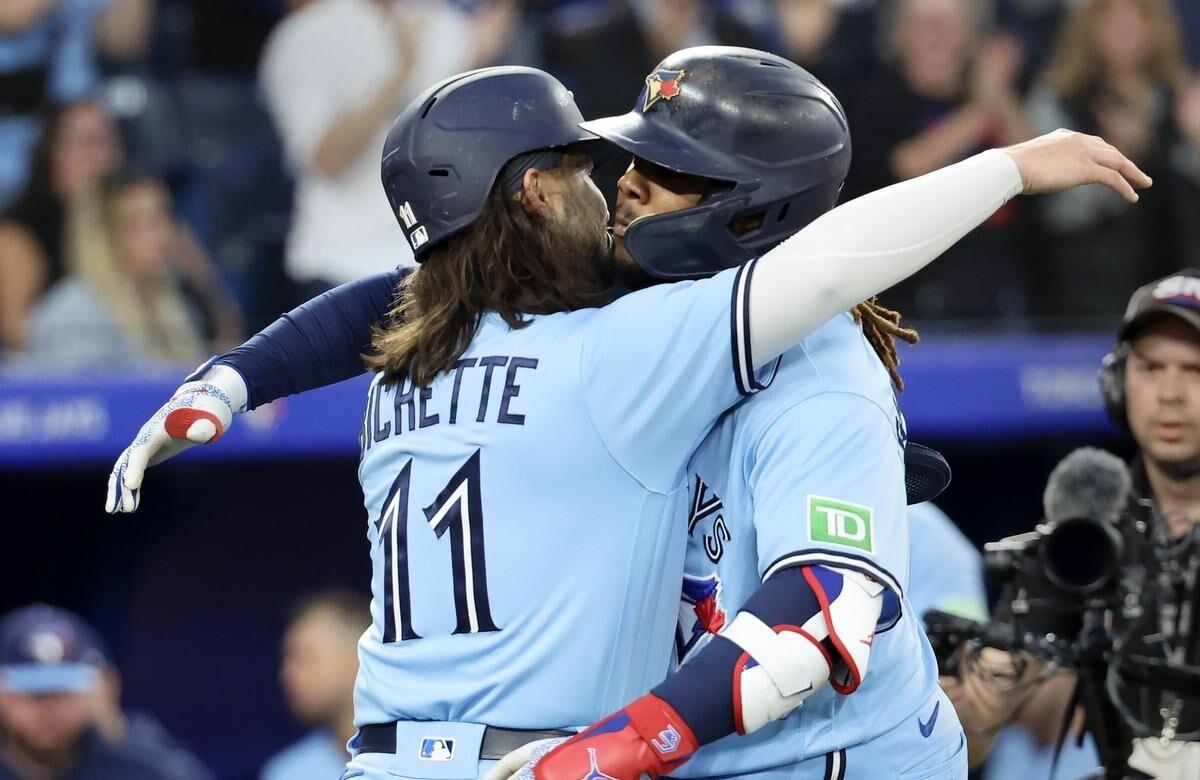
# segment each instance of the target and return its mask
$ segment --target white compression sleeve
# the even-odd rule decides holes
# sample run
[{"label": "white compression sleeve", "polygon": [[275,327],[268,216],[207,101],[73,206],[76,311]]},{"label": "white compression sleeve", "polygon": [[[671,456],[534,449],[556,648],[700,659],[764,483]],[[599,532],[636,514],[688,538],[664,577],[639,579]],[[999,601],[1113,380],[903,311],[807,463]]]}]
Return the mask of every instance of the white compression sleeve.
[{"label": "white compression sleeve", "polygon": [[1017,163],[1004,151],[991,150],[949,167],[866,195],[831,210],[758,260],[749,290],[749,322],[752,360],[757,369],[794,346],[835,315],[888,288],[927,265],[1023,189]]}]

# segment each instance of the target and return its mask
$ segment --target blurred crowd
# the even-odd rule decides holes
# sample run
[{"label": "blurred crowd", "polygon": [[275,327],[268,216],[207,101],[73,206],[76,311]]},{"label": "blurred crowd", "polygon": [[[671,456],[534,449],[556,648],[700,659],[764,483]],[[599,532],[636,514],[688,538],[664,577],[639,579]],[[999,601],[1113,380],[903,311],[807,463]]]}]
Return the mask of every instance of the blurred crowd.
[{"label": "blurred crowd", "polygon": [[[123,706],[120,673],[99,633],[73,612],[37,603],[0,615],[0,780],[214,780],[215,775],[173,737],[152,714]],[[281,645],[280,682],[292,716],[308,731],[299,741],[284,747],[261,767],[260,780],[303,780],[340,775],[349,756],[345,744],[355,732],[353,721],[353,688],[358,666],[356,641],[371,621],[366,598],[348,590],[332,589],[309,595],[294,606]]]},{"label": "blurred crowd", "polygon": [[840,96],[850,118],[855,156],[844,199],[1061,126],[1102,134],[1153,176],[1157,185],[1133,208],[1099,186],[1010,204],[932,268],[882,297],[922,325],[1020,330],[1109,327],[1131,287],[1200,260],[1200,5],[1192,0],[292,0],[6,0],[0,6],[0,352],[10,363],[45,367],[102,369],[194,363],[235,343],[291,306],[339,283],[412,260],[378,183],[379,150],[394,113],[429,84],[464,69],[502,63],[543,66],[569,85],[586,116],[629,111],[646,73],[667,53],[692,44],[723,43],[772,50],[808,67]]}]

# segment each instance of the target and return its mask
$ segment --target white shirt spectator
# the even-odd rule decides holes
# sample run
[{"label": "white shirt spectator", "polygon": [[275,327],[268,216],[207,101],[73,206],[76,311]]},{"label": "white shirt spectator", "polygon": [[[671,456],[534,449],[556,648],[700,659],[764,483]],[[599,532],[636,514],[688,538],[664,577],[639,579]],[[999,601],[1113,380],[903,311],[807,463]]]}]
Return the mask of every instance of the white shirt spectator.
[{"label": "white shirt spectator", "polygon": [[[262,87],[296,177],[295,210],[284,263],[290,276],[297,281],[322,280],[337,284],[414,261],[384,194],[380,180],[380,159],[391,116],[431,83],[470,67],[470,16],[445,2],[390,7],[380,0],[317,0],[286,17],[268,39],[260,71]],[[409,38],[416,46],[409,75],[388,118],[380,123],[363,149],[336,173],[324,174],[313,164],[318,147],[334,124],[381,97],[405,67],[392,13],[417,28]]]}]

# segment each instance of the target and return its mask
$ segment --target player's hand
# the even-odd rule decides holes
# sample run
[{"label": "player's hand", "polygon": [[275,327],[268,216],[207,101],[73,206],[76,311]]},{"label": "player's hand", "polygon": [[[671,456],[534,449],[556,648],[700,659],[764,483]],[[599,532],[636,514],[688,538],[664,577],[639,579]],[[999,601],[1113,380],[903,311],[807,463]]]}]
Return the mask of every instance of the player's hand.
[{"label": "player's hand", "polygon": [[565,741],[568,737],[560,737],[532,741],[508,753],[490,770],[484,775],[484,780],[507,780],[514,777],[533,778],[533,766],[547,753],[559,744]]},{"label": "player's hand", "polygon": [[1025,194],[1048,193],[1058,192],[1088,184],[1102,184],[1108,186],[1130,202],[1138,201],[1136,190],[1150,187],[1153,181],[1121,152],[1101,138],[1063,129],[1059,129],[1026,142],[1003,149],[1017,164],[1022,180]]},{"label": "player's hand", "polygon": [[195,445],[216,441],[231,425],[235,411],[241,411],[245,404],[246,391],[244,383],[236,371],[224,366],[211,366],[211,361],[195,372],[175,393],[141,428],[133,441],[116,461],[108,481],[105,509],[107,513],[134,512],[140,503],[142,480],[147,467],[161,462]]},{"label": "player's hand", "polygon": [[[638,780],[661,777],[679,767],[699,748],[689,726],[670,705],[652,694],[647,694],[586,730],[555,745],[548,745],[533,749],[531,759],[513,776],[518,780],[577,780],[583,777],[605,776],[618,780]],[[542,756],[536,756],[544,748],[548,748]]]}]

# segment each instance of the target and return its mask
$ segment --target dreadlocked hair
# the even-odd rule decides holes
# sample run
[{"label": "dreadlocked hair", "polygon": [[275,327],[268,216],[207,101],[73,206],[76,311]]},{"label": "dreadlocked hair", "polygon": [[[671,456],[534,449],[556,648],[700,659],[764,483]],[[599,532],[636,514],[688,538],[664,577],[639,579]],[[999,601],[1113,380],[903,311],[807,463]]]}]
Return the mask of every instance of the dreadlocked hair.
[{"label": "dreadlocked hair", "polygon": [[888,372],[894,387],[902,393],[904,389],[904,383],[898,371],[899,357],[894,339],[898,338],[911,345],[919,342],[919,336],[915,329],[900,327],[901,314],[879,304],[877,297],[873,297],[853,307],[852,313],[855,323],[860,324],[866,337]]}]

